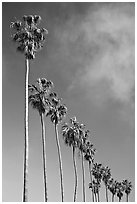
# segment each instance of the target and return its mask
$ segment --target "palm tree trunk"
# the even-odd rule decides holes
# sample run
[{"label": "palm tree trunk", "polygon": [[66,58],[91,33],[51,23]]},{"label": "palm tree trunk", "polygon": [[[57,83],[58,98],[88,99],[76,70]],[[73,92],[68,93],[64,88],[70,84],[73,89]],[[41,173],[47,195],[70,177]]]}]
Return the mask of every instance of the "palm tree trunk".
[{"label": "palm tree trunk", "polygon": [[95,202],[97,202],[97,196],[95,192]]},{"label": "palm tree trunk", "polygon": [[64,199],[63,181],[63,177],[62,166],[61,154],[59,142],[58,133],[57,123],[55,123],[55,132],[56,140],[58,155],[59,162],[60,176],[60,181],[61,189],[61,193],[62,203]]},{"label": "palm tree trunk", "polygon": [[24,123],[25,133],[24,150],[24,170],[23,187],[23,202],[28,202],[28,157],[29,153],[28,151],[29,147],[28,144],[29,146],[28,142],[29,144],[28,137],[28,88],[29,72],[29,60],[27,59],[25,59],[25,110]]},{"label": "palm tree trunk", "polygon": [[44,176],[43,174],[44,178],[44,195],[45,201],[46,203],[48,199],[47,194],[47,181],[46,166],[46,145],[45,134],[45,130],[44,117],[43,113],[40,114],[42,129],[42,146],[43,160],[43,172]]},{"label": "palm tree trunk", "polygon": [[98,202],[100,202],[99,193],[99,189],[97,194],[98,198]]},{"label": "palm tree trunk", "polygon": [[74,202],[76,202],[77,188],[77,171],[76,167],[75,154],[75,148],[73,145],[72,147],[73,161],[74,170],[75,176],[75,183],[74,196],[74,200],[73,198]]},{"label": "palm tree trunk", "polygon": [[[91,165],[91,161],[89,161],[89,171],[91,183],[92,183],[92,178]],[[92,190],[92,200],[94,203],[94,196],[93,187]]]},{"label": "palm tree trunk", "polygon": [[108,203],[108,196],[107,185],[105,186],[106,188],[106,200]]},{"label": "palm tree trunk", "polygon": [[126,200],[128,203],[128,194],[126,194]]},{"label": "palm tree trunk", "polygon": [[112,202],[114,202],[114,194],[112,194]]},{"label": "palm tree trunk", "polygon": [[[98,198],[98,202],[100,202],[99,193],[99,186],[97,186],[98,190],[97,194]],[[97,178],[97,183],[99,183],[98,180]]]},{"label": "palm tree trunk", "polygon": [[84,164],[83,152],[81,150],[82,163],[82,169],[83,181],[82,180],[83,184],[83,202],[85,202],[85,177]]}]

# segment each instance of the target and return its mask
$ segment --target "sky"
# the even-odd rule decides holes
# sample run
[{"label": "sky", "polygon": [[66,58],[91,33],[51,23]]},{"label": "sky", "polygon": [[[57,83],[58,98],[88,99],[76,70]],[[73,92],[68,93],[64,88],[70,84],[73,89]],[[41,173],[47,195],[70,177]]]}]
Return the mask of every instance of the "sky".
[{"label": "sky", "polygon": [[[14,3],[4,2],[2,5],[2,133],[2,198],[3,202],[22,202],[23,168],[24,134],[24,99],[25,65],[24,56],[16,51],[16,45],[12,42],[11,37],[10,22],[15,20],[15,18],[22,20],[22,15],[36,14],[42,17],[41,27],[48,29],[48,36],[44,48],[37,55],[35,60],[31,61],[30,68],[29,82],[34,84],[39,77],[43,77],[53,81],[55,86],[55,90],[63,100],[68,109],[68,114],[64,121],[68,121],[70,117],[76,116],[79,122],[84,123],[91,132],[90,140],[94,145],[97,150],[95,157],[95,161],[111,168],[113,178],[119,181],[124,179],[128,179],[133,183],[133,188],[129,200],[134,202],[135,198],[135,108],[134,92],[135,88],[135,52],[134,48],[135,40],[135,7],[134,3],[73,3],[58,2],[50,3]],[[42,160],[41,127],[39,115],[37,111],[29,107],[29,202],[42,202],[44,198],[43,189],[43,177]],[[58,159],[55,139],[54,128],[49,119],[45,117],[46,131],[47,175],[48,201],[55,202],[61,201]],[[71,148],[66,146],[60,133],[60,142],[63,166],[64,190],[65,202],[72,202],[74,185],[74,180]],[[77,202],[82,201],[82,183],[81,160],[77,153],[76,157],[78,170],[78,189]],[[91,202],[91,192],[88,187],[89,181],[88,165],[85,161],[86,193],[86,201]],[[105,201],[105,190],[103,186],[101,189],[101,201]],[[125,201],[125,195],[122,200]]]}]

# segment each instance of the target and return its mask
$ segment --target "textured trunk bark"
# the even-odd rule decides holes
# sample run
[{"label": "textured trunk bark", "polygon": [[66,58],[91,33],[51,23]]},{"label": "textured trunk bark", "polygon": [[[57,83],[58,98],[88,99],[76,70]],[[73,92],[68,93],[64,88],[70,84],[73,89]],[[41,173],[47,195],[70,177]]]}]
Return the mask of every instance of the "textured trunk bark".
[{"label": "textured trunk bark", "polygon": [[[92,177],[91,166],[91,162],[89,160],[89,171],[91,183],[92,183]],[[94,193],[92,188],[92,200],[94,203]]]},{"label": "textured trunk bark", "polygon": [[55,132],[56,140],[58,155],[59,163],[60,175],[60,179],[61,191],[61,195],[62,203],[64,201],[64,197],[63,182],[63,178],[62,165],[61,154],[59,141],[58,134],[58,130],[56,122],[55,124]]},{"label": "textured trunk bark", "polygon": [[76,202],[77,188],[77,171],[75,157],[75,148],[76,147],[72,146],[72,151],[73,159],[73,163],[75,178],[75,182],[74,195],[73,201]]},{"label": "textured trunk bark", "polygon": [[24,150],[24,170],[23,187],[23,202],[28,202],[28,156],[29,152],[28,151],[29,147],[28,134],[28,88],[29,72],[29,60],[27,59],[25,59],[25,108],[24,125],[25,133]]},{"label": "textured trunk bark", "polygon": [[108,203],[108,195],[107,186],[105,186],[106,188],[106,200]]},{"label": "textured trunk bark", "polygon": [[83,186],[83,202],[85,202],[85,177],[84,164],[83,152],[81,150],[82,163],[82,174],[83,182],[82,180]]},{"label": "textured trunk bark", "polygon": [[42,147],[43,161],[43,170],[44,184],[44,197],[46,203],[48,199],[47,192],[47,180],[46,165],[46,146],[45,131],[44,117],[43,113],[40,114],[42,129]]}]

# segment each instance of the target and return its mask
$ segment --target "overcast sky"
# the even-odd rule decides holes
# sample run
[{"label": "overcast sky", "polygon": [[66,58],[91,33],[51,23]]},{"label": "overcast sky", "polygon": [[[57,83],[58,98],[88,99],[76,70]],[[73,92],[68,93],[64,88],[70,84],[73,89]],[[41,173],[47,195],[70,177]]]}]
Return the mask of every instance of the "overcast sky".
[{"label": "overcast sky", "polygon": [[[130,196],[130,201],[134,201],[135,169],[135,145],[134,122],[134,83],[135,79],[134,48],[135,29],[134,24],[135,18],[134,3],[3,3],[2,19],[3,49],[2,72],[3,82],[2,92],[3,110],[2,165],[3,174],[2,179],[3,201],[18,202],[22,200],[23,165],[24,137],[24,93],[25,71],[25,63],[24,56],[16,52],[16,46],[11,40],[10,22],[14,21],[15,17],[20,20],[24,14],[39,14],[42,18],[41,26],[47,28],[49,32],[46,44],[43,49],[37,55],[35,60],[31,62],[29,83],[35,83],[37,78],[44,77],[54,82],[55,89],[63,99],[68,108],[68,118],[75,115],[80,122],[84,123],[91,132],[92,137],[90,139],[97,150],[95,161],[111,168],[113,178],[119,181],[125,179],[129,179],[133,185],[133,190]],[[43,178],[41,140],[41,130],[40,119],[38,113],[30,107],[29,112],[29,172],[29,201],[43,202]],[[48,188],[48,201],[61,201],[59,177],[58,159],[53,126],[50,121],[46,118],[47,138],[47,166]],[[63,167],[65,201],[72,201],[73,197],[74,181],[71,149],[65,146],[61,134],[60,139]],[[77,155],[78,175],[78,194],[77,201],[82,201],[81,168],[81,159]],[[89,181],[88,167],[85,161],[86,173],[86,201],[91,201],[91,193],[88,187]],[[105,192],[103,187],[101,190],[101,201],[105,201]]]}]

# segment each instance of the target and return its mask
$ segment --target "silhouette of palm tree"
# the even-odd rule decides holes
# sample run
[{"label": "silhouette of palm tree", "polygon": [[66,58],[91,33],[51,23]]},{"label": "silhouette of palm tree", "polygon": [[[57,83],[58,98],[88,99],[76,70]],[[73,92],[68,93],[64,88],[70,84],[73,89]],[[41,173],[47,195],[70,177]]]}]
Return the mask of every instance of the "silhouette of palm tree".
[{"label": "silhouette of palm tree", "polygon": [[75,181],[74,194],[73,201],[76,202],[77,190],[77,182],[78,184],[77,173],[76,162],[75,153],[77,146],[78,148],[78,143],[79,139],[78,136],[78,132],[73,123],[73,120],[76,120],[76,118],[71,118],[70,121],[70,125],[66,123],[62,126],[62,132],[65,143],[67,145],[71,147],[72,147],[72,155],[73,163],[74,171]]},{"label": "silhouette of palm tree", "polygon": [[109,190],[112,194],[112,202],[114,202],[114,198],[116,194],[117,190],[117,181],[112,178],[108,181],[108,188]]},{"label": "silhouette of palm tree", "polygon": [[126,200],[128,203],[128,199],[130,192],[131,194],[132,186],[131,181],[130,183],[127,179],[125,180],[122,181],[122,182],[124,189],[124,191],[126,195]]},{"label": "silhouette of palm tree", "polygon": [[108,167],[103,167],[102,170],[103,170],[102,175],[102,179],[105,185],[106,193],[106,201],[109,202],[108,199],[108,183],[111,177],[111,171],[109,167],[107,166]]},{"label": "silhouette of palm tree", "polygon": [[36,26],[41,22],[41,17],[37,15],[29,15],[27,16],[23,16],[23,21],[17,20],[15,22],[11,22],[11,28],[12,28],[14,32],[12,35],[12,40],[18,44],[17,50],[25,55],[25,102],[25,106],[24,125],[25,133],[24,152],[24,167],[23,186],[23,202],[27,202],[28,200],[28,158],[29,154],[28,149],[29,151],[28,131],[28,88],[29,74],[30,64],[29,66],[29,61],[35,58],[35,55],[38,50],[42,48],[45,40],[45,37],[48,32],[45,28],[40,29]]},{"label": "silhouette of palm tree", "polygon": [[124,187],[122,183],[123,182],[117,182],[117,196],[119,199],[119,201],[120,203],[123,196]]},{"label": "silhouette of palm tree", "polygon": [[57,96],[57,94],[53,93],[55,94],[50,94],[50,108],[46,115],[50,117],[51,121],[54,125],[55,131],[56,142],[58,154],[59,163],[60,177],[61,193],[61,198],[63,203],[64,199],[64,194],[63,181],[63,177],[62,164],[61,153],[59,141],[58,134],[58,125],[61,121],[62,123],[63,118],[66,116],[67,112],[67,108],[66,106],[61,104],[61,98],[60,100]]},{"label": "silhouette of palm tree", "polygon": [[92,177],[92,170],[91,163],[93,166],[94,160],[94,158],[93,158],[95,154],[96,150],[97,149],[93,148],[93,144],[88,141],[86,143],[86,151],[84,157],[87,162],[88,160],[89,168],[90,182],[90,187],[92,191],[92,200],[94,203],[94,192],[92,186],[93,186],[92,183],[93,178]]},{"label": "silhouette of palm tree", "polygon": [[94,163],[92,170],[92,173],[94,177],[96,180],[97,185],[98,189],[97,190],[98,202],[100,202],[100,199],[99,196],[100,198],[99,194],[99,190],[101,186],[100,183],[101,185],[102,174],[103,170],[102,169],[102,164]]},{"label": "silhouette of palm tree", "polygon": [[83,192],[83,202],[87,201],[86,200],[85,189],[85,175],[84,160],[84,155],[86,151],[86,141],[89,135],[88,132],[89,134],[89,130],[87,130],[85,129],[85,125],[83,124],[79,124],[81,123],[76,122],[76,125],[78,129],[79,135],[79,142],[78,144],[81,155],[82,167],[82,176]]},{"label": "silhouette of palm tree", "polygon": [[29,85],[29,91],[32,93],[29,96],[29,102],[32,106],[32,107],[38,111],[40,116],[42,129],[42,146],[43,160],[43,164],[44,182],[44,195],[45,201],[46,203],[48,199],[47,192],[47,183],[46,166],[46,146],[45,131],[44,114],[48,111],[50,103],[49,102],[49,95],[51,91],[52,86],[53,88],[53,83],[50,81],[48,81],[44,78],[37,80],[37,84],[35,85]]}]

